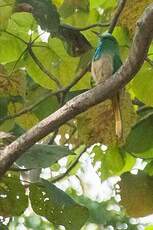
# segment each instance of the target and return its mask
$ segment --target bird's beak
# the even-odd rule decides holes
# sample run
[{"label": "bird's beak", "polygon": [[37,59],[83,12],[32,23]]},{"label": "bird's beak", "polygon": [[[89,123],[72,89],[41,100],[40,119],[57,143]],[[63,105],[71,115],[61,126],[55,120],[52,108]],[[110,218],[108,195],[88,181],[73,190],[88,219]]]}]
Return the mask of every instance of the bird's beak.
[{"label": "bird's beak", "polygon": [[90,31],[95,34],[100,38],[101,38],[101,37],[100,33],[92,30]]}]

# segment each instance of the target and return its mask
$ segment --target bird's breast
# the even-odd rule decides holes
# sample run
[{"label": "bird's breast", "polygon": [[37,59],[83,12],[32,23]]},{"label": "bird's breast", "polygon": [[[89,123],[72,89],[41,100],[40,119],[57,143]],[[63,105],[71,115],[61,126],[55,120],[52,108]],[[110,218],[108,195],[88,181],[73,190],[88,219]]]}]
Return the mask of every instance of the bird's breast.
[{"label": "bird's breast", "polygon": [[110,77],[113,73],[113,57],[111,55],[107,54],[103,54],[100,59],[97,60],[92,62],[91,69],[92,75],[96,83],[98,84],[103,82]]}]

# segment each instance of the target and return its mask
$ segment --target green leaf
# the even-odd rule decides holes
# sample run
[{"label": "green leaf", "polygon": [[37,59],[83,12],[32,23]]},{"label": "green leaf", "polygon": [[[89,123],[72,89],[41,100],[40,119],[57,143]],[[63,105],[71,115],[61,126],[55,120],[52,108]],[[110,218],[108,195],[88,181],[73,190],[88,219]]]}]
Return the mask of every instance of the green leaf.
[{"label": "green leaf", "polygon": [[70,16],[71,15],[77,11],[75,10],[79,11],[82,10],[80,11],[88,12],[89,10],[89,1],[87,0],[76,0],[78,1],[74,0],[76,1],[72,0],[64,0],[64,1],[60,8],[59,7],[59,12],[61,16],[61,17],[65,18]]},{"label": "green leaf", "polygon": [[96,163],[96,161],[100,161],[101,162],[101,166],[100,170],[102,179],[106,179],[111,176],[118,175],[119,175],[120,171],[123,169],[124,165],[125,164],[124,159],[120,151],[121,150],[117,148],[119,147],[110,147],[105,151],[102,150],[100,146],[95,146],[93,149],[94,154],[95,152],[94,163]]},{"label": "green leaf", "polygon": [[36,22],[32,15],[32,14],[25,12],[20,13],[22,12],[18,13],[14,13],[11,17],[10,24],[8,26],[9,29],[11,30],[11,29],[16,31],[16,33],[18,29],[20,33],[21,32],[23,31],[25,32],[29,32],[30,28],[33,32],[33,30],[36,30],[37,26]]},{"label": "green leaf", "polygon": [[[11,32],[12,34],[16,35],[24,40],[28,42],[30,39],[30,35],[29,31],[34,31],[36,32],[37,30],[38,25],[37,24],[35,20],[32,15],[32,14],[25,12],[19,13],[14,13],[11,17],[8,24],[7,29],[7,31]],[[36,37],[38,34],[36,33]]]},{"label": "green leaf", "polygon": [[111,176],[118,175],[121,170],[123,169],[124,165],[124,160],[122,155],[120,151],[117,147],[110,147],[106,150],[105,154],[103,151],[103,155],[101,169],[101,177],[104,179],[106,179]]},{"label": "green leaf", "polygon": [[8,174],[8,176],[4,176],[0,181],[0,216],[6,217],[13,216],[20,216],[25,210],[28,206],[28,199],[26,195],[25,194],[24,186],[21,183],[18,177],[14,176],[15,175]]},{"label": "green leaf", "polygon": [[6,116],[7,115],[8,103],[9,102],[8,98],[2,97],[0,97],[0,109],[1,107],[0,112],[0,119]]},{"label": "green leaf", "polygon": [[153,230],[153,225],[148,225],[150,226],[145,227],[145,230]]},{"label": "green leaf", "polygon": [[153,189],[152,191],[153,183],[153,177],[151,177],[147,175],[140,171],[137,175],[133,175],[129,173],[127,173],[123,174],[121,178],[121,182],[119,182],[121,199],[121,204],[126,210],[127,214],[131,217],[143,217],[149,215],[153,213]]},{"label": "green leaf", "polygon": [[40,103],[39,106],[36,107],[33,111],[35,115],[40,119],[38,120],[41,120],[46,117],[48,116],[55,111],[56,111],[56,108],[57,110],[59,104],[56,97],[52,96],[48,97],[45,101]]},{"label": "green leaf", "polygon": [[129,33],[127,29],[128,28],[117,26],[116,26],[113,32],[113,35],[117,40],[119,44],[119,46],[127,46],[127,48],[130,44],[130,40]]},{"label": "green leaf", "polygon": [[103,0],[101,7],[105,9],[107,9],[116,7],[116,6],[118,2],[118,0],[108,0],[110,1],[106,0]]},{"label": "green leaf", "polygon": [[[43,66],[50,74],[54,74],[57,73],[57,69],[59,66],[60,60],[56,53],[44,43],[39,43],[39,45],[37,45],[41,47],[36,47],[32,49],[35,55],[39,61]],[[28,73],[33,80],[40,85],[45,88],[50,89],[56,89],[57,87],[54,81],[47,75],[42,71],[38,65],[32,58],[29,54],[25,59],[26,69]]]},{"label": "green leaf", "polygon": [[0,223],[0,229],[3,230],[9,230],[7,226]]},{"label": "green leaf", "polygon": [[116,6],[117,2],[116,0],[108,0],[110,1],[106,0],[95,0],[97,1],[93,0],[90,0],[90,7],[91,9],[100,7],[100,6],[105,9],[112,8],[114,8]]},{"label": "green leaf", "polygon": [[56,225],[64,225],[67,230],[73,230],[71,229],[80,230],[87,220],[88,216],[88,210],[84,207],[78,204],[71,198],[65,193],[52,184],[47,181],[43,180],[41,183],[33,184],[30,185],[30,198],[32,207],[36,214],[43,216],[49,220],[51,222]]},{"label": "green leaf", "polygon": [[128,153],[121,154],[123,155],[124,162],[124,166],[119,173],[119,175],[123,174],[123,173],[131,171],[131,170],[134,166],[136,162],[136,158],[135,158]]},{"label": "green leaf", "polygon": [[0,63],[7,63],[15,61],[18,59],[25,49],[26,47],[24,43],[23,43],[15,37],[3,32],[1,32],[0,35]]},{"label": "green leaf", "polygon": [[138,72],[136,76],[132,81],[129,86],[131,91],[132,91],[135,96],[136,97],[145,104],[149,106],[153,106],[153,76],[152,78],[153,72],[153,67],[152,67],[147,63],[145,63],[142,67],[140,71]]},{"label": "green leaf", "polygon": [[23,166],[26,168],[44,168],[49,167],[63,157],[69,155],[73,153],[66,147],[65,147],[54,145],[36,144],[24,153],[16,162],[19,166]]},{"label": "green leaf", "polygon": [[33,15],[42,29],[53,33],[58,31],[58,27],[60,23],[60,21],[58,13],[56,8],[55,5],[52,4],[52,1],[48,0],[17,0],[16,3],[18,4],[27,3],[31,5],[33,9],[32,12]]},{"label": "green leaf", "polygon": [[137,158],[146,159],[146,160],[149,159],[153,159],[153,148],[147,150],[146,151],[140,152],[132,152],[134,153],[131,152],[132,155]]},{"label": "green leaf", "polygon": [[14,3],[15,0],[8,0],[10,1],[5,0],[1,0],[0,3],[0,29],[4,29],[7,25],[9,19],[12,13],[12,10]]},{"label": "green leaf", "polygon": [[142,153],[152,148],[153,146],[153,114],[148,114],[147,116],[142,119],[132,128],[130,133],[128,137],[127,138],[125,146],[125,150],[130,153]]},{"label": "green leaf", "polygon": [[59,103],[56,96],[49,96],[50,93],[51,95],[50,91],[47,90],[41,87],[37,87],[37,88],[32,90],[28,90],[28,94],[26,98],[27,103],[25,104],[25,108],[29,106],[32,106],[37,104],[37,106],[34,106],[32,110],[32,112],[36,115],[39,120],[41,120],[46,117],[50,115],[52,113],[58,108],[59,104]]},{"label": "green leaf", "polygon": [[[50,36],[49,41],[49,46],[51,49],[52,50],[57,53],[60,58],[60,63],[57,68],[58,68],[58,77],[60,80],[61,84],[65,86],[69,84],[73,79],[76,74],[76,68],[78,64],[79,60],[79,58],[75,57],[70,57],[66,51],[62,43],[59,39],[53,38],[53,40]],[[84,86],[83,88],[85,88]]]},{"label": "green leaf", "polygon": [[147,164],[144,169],[144,170],[149,176],[153,176],[153,160],[148,163]]}]

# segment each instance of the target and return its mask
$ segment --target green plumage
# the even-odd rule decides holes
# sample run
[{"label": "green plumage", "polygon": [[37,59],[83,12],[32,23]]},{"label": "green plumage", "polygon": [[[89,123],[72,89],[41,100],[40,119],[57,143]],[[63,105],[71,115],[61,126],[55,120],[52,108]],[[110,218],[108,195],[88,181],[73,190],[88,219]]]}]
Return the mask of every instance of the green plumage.
[{"label": "green plumage", "polygon": [[109,33],[105,33],[101,38],[98,47],[97,47],[92,61],[94,62],[100,59],[105,58],[105,54],[106,55],[110,54],[108,55],[112,56],[113,62],[113,73],[117,71],[118,69],[122,64],[122,62],[120,58],[119,50],[119,46],[117,40]]},{"label": "green plumage", "polygon": [[[120,58],[119,50],[119,46],[117,41],[111,34],[107,33],[105,33],[101,38],[98,46],[93,57],[91,69],[93,78],[97,84],[104,82],[107,79],[119,69],[122,64],[122,62]],[[119,102],[119,92],[115,93],[112,99],[112,103],[115,119],[115,128],[117,137],[120,139],[122,135],[122,126],[120,109]]]}]

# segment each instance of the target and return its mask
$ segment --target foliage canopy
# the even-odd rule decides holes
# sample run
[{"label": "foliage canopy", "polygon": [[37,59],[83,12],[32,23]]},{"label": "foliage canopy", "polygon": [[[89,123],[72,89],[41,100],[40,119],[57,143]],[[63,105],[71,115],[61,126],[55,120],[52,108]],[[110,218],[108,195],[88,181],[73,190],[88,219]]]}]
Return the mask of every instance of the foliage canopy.
[{"label": "foliage canopy", "polygon": [[[131,222],[131,217],[142,217],[153,214],[153,109],[153,45],[151,44],[146,60],[141,69],[136,76],[127,86],[121,97],[121,107],[123,118],[123,126],[124,134],[122,142],[118,145],[116,141],[113,111],[109,100],[97,105],[68,122],[26,151],[0,180],[0,216],[4,218],[0,222],[0,229],[12,229],[20,225],[21,217],[24,227],[34,229],[57,229],[61,225],[69,230],[86,229],[89,223],[97,224],[97,229],[106,228],[111,225],[114,229],[138,229],[138,225]],[[102,33],[108,29],[119,1],[113,0],[0,0],[0,148],[3,148],[47,116],[54,112],[72,98],[86,91],[93,86],[89,65],[99,39],[92,30]],[[131,46],[137,20],[151,1],[127,0],[126,4],[112,33],[119,42],[121,57],[124,63]],[[113,185],[112,194],[120,192],[121,200],[119,204],[116,195],[112,195],[105,201],[93,200],[87,197],[84,178],[86,173],[85,157],[89,160],[92,168],[96,171],[94,175],[99,177],[102,183],[109,181],[111,177],[120,176],[121,180],[118,184],[120,191]],[[130,173],[138,159],[140,157],[144,169],[134,175]],[[72,178],[79,184],[77,189],[68,181]],[[152,230],[153,226],[146,226],[145,230]],[[116,205],[120,211],[112,209]],[[64,178],[61,183],[53,184]],[[29,201],[33,210],[29,209]]]}]

